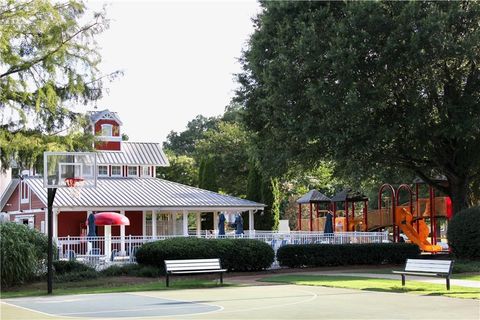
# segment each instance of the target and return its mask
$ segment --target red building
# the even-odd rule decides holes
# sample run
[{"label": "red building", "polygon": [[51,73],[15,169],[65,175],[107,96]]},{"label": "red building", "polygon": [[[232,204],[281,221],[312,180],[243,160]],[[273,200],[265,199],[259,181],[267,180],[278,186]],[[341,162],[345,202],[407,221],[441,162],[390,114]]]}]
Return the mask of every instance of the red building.
[{"label": "red building", "polygon": [[[254,212],[265,208],[262,204],[164,180],[155,177],[156,167],[169,166],[168,160],[163,152],[159,143],[143,143],[122,141],[121,129],[122,123],[117,114],[108,110],[92,112],[89,114],[96,139],[95,146],[97,153],[97,188],[83,188],[80,195],[75,195],[67,188],[58,188],[54,204],[54,237],[82,237],[88,232],[85,222],[89,214],[94,212],[115,211],[128,217],[131,225],[112,227],[111,236],[140,236],[185,235],[189,234],[188,215],[195,215],[196,232],[200,234],[200,214],[207,211],[214,216],[214,224],[210,229],[217,230],[219,212],[230,214],[242,211],[249,211],[250,222],[254,220]],[[28,225],[46,233],[47,190],[43,186],[43,177],[26,175],[19,179],[12,179],[4,191],[0,200],[1,212],[8,214],[10,220]],[[98,228],[99,235],[103,235],[103,228]]]}]

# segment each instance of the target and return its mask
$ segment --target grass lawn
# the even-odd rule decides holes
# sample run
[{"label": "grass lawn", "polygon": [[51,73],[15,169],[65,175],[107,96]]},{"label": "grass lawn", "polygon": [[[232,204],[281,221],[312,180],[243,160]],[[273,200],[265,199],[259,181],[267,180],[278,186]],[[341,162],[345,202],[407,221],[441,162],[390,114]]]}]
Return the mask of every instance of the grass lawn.
[{"label": "grass lawn", "polygon": [[[182,279],[173,279],[170,284],[170,288],[166,288],[164,279],[132,277],[99,277],[101,278],[72,282],[54,283],[52,292],[56,295],[79,294],[102,293],[125,292],[144,291],[186,289],[214,287],[219,286],[216,280]],[[36,296],[47,295],[47,283],[43,281],[12,288],[6,290],[2,290],[1,295],[2,299],[17,297]],[[228,284],[223,285],[228,287]]]},{"label": "grass lawn", "polygon": [[431,295],[473,299],[480,299],[480,289],[467,287],[451,286],[451,290],[447,291],[444,285],[412,281],[407,281],[405,287],[402,287],[400,280],[382,279],[360,277],[344,276],[305,275],[280,275],[263,278],[261,281],[268,282],[287,283],[291,284],[317,286],[354,289],[371,291],[394,292],[402,292],[423,295]]}]

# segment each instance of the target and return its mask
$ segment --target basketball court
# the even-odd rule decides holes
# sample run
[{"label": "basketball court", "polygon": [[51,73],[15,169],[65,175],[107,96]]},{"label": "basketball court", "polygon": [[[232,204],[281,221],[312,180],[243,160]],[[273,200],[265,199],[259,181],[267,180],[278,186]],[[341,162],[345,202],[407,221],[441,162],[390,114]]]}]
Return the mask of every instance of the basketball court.
[{"label": "basketball court", "polygon": [[285,285],[265,285],[263,286],[221,287],[215,288],[104,294],[57,296],[50,296],[31,298],[3,299],[1,315],[2,320],[39,319],[127,319],[131,318],[142,319],[314,319],[479,319],[480,315],[478,300],[450,298],[397,293],[389,293],[307,286]]}]

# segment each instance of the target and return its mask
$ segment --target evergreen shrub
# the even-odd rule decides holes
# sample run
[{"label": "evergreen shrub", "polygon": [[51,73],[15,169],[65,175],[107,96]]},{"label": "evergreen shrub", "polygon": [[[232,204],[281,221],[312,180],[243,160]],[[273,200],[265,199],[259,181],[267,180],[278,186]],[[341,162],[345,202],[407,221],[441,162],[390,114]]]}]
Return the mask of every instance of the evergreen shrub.
[{"label": "evergreen shrub", "polygon": [[371,244],[322,244],[290,245],[282,246],[277,252],[277,259],[281,266],[292,267],[344,266],[349,265],[367,265],[390,264],[399,264],[404,263],[407,258],[416,258],[420,253],[418,246],[414,244],[404,243],[373,243]]},{"label": "evergreen shrub", "polygon": [[457,258],[465,259],[480,260],[480,207],[473,207],[456,213],[450,221],[448,228],[447,234],[449,245],[452,251]]},{"label": "evergreen shrub", "polygon": [[77,272],[81,272],[86,271],[93,270],[95,269],[91,267],[79,262],[75,261],[66,261],[60,260],[62,261],[53,261],[53,265],[54,269],[56,275],[61,275],[69,273]]},{"label": "evergreen shrub", "polygon": [[164,272],[164,260],[191,259],[199,259],[220,258],[222,267],[231,271],[257,271],[270,267],[274,260],[274,251],[266,242],[250,239],[213,239],[191,238],[173,238],[144,244],[136,251],[136,259],[139,264],[154,266]]},{"label": "evergreen shrub", "polygon": [[0,238],[1,282],[2,286],[11,286],[21,284],[34,278],[45,272],[45,265],[48,243],[47,237],[39,232],[24,225],[11,222],[0,223]]}]

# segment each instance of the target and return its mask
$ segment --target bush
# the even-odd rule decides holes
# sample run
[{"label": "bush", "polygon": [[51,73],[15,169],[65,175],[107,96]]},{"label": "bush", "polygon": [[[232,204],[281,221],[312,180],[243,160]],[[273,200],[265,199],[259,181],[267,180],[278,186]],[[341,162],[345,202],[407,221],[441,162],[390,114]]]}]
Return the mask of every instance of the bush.
[{"label": "bush", "polygon": [[118,276],[126,276],[147,277],[158,277],[163,275],[163,272],[157,267],[145,265],[131,264],[120,266],[111,266],[99,272],[103,276],[109,277]]},{"label": "bush", "polygon": [[270,267],[274,260],[274,251],[269,245],[261,241],[249,239],[211,239],[189,238],[175,238],[171,239],[148,243],[141,246],[136,253],[136,259],[139,264],[154,266],[164,272],[164,260],[189,259],[197,259],[220,258],[222,267],[231,271],[255,271],[264,269]]},{"label": "bush", "polygon": [[88,280],[94,279],[98,278],[99,274],[96,270],[90,268],[80,271],[75,271],[57,275],[56,273],[54,277],[54,278],[56,282],[72,282]]},{"label": "bush", "polygon": [[45,264],[47,253],[48,241],[47,237],[39,232],[24,225],[10,222],[0,224],[0,246],[1,268],[1,282],[2,286],[8,286],[17,285],[34,278],[45,270]]},{"label": "bush", "polygon": [[280,248],[277,252],[277,259],[281,266],[294,267],[332,266],[353,265],[376,265],[384,263],[398,264],[404,263],[407,258],[412,258],[417,257],[420,253],[418,246],[414,244],[400,243],[380,243],[376,244],[342,244],[338,245],[326,244],[292,245],[287,245]]},{"label": "bush", "polygon": [[447,234],[449,245],[452,251],[457,258],[479,260],[480,258],[480,207],[473,207],[456,213],[450,221]]},{"label": "bush", "polygon": [[54,261],[53,264],[54,269],[56,275],[63,275],[63,274],[79,272],[94,270],[95,269],[91,267],[79,262],[73,261]]}]

